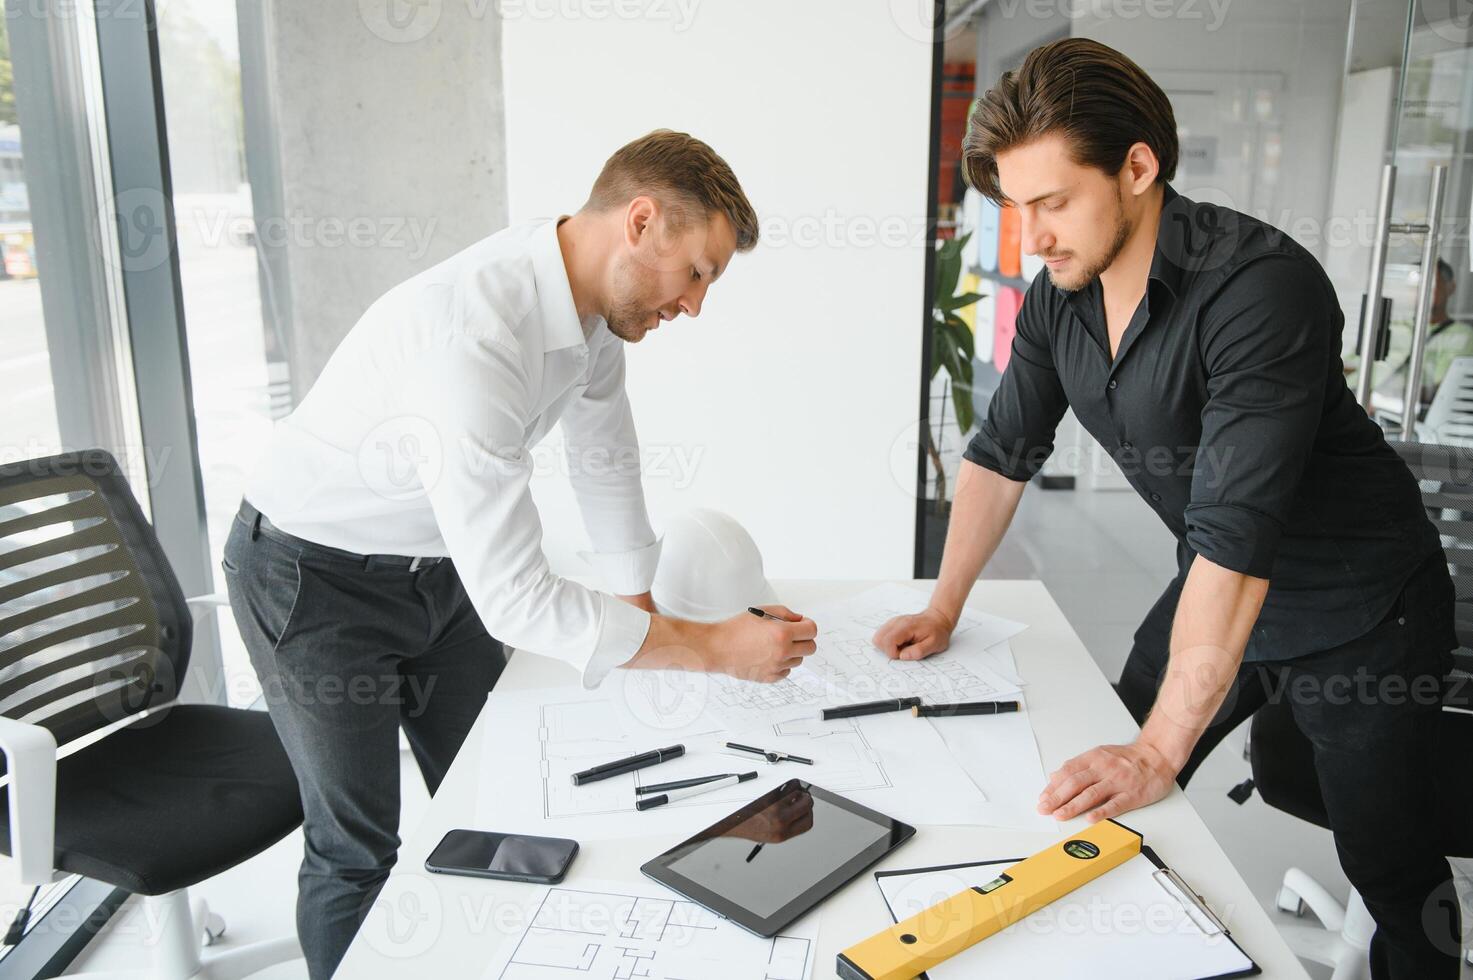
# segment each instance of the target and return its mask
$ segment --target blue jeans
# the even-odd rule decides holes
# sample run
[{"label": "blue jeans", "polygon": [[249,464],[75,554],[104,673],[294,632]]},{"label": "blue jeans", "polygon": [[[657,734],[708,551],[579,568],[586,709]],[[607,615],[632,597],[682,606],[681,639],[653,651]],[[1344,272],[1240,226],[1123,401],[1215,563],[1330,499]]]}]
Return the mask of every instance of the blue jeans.
[{"label": "blue jeans", "polygon": [[399,730],[402,725],[430,793],[434,794],[506,663],[503,646],[486,632],[448,559],[411,569],[408,559],[391,556],[363,556],[310,543],[277,530],[244,503],[227,540],[223,565],[232,608],[276,728],[300,783],[306,847],[298,878],[297,930],[312,980],[330,978],[392,868],[399,844]]}]

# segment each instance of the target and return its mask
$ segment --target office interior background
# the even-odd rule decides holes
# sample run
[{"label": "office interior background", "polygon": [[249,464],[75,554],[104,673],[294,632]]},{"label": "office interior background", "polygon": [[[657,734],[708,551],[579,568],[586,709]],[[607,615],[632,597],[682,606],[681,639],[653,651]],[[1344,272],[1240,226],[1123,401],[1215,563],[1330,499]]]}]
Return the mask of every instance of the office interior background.
[{"label": "office interior background", "polygon": [[[762,245],[733,264],[697,321],[679,321],[629,352],[629,389],[640,428],[648,502],[656,528],[692,507],[713,507],[737,517],[760,545],[769,579],[935,577],[961,451],[1005,363],[1019,300],[1040,267],[1020,253],[1015,229],[968,197],[956,169],[969,103],[1037,44],[1068,35],[1095,38],[1125,52],[1171,96],[1183,147],[1177,190],[1265,218],[1308,248],[1330,273],[1346,315],[1345,356],[1354,362],[1385,164],[1396,164],[1392,222],[1426,222],[1433,167],[1447,167],[1437,254],[1454,270],[1448,317],[1473,321],[1473,275],[1468,238],[1473,184],[1473,23],[1456,0],[950,0],[938,9],[918,0],[502,0],[288,4],[265,0],[6,0],[0,59],[0,463],[97,446],[117,455],[189,595],[220,590],[220,553],[253,462],[361,312],[387,288],[509,223],[575,211],[604,158],[631,137],[664,126],[706,138],[732,165],[762,217]],[[985,578],[1041,578],[1108,678],[1119,675],[1136,625],[1175,571],[1174,541],[1095,444],[1067,419],[1056,450]],[[1267,908],[1287,864],[1308,868],[1343,899],[1347,890],[1328,832],[1226,791],[1249,776],[1242,731],[1223,743],[1192,784],[1188,795]],[[199,888],[241,942],[291,931],[299,834]],[[554,569],[581,577],[584,541],[556,433],[537,449],[535,492]],[[186,697],[250,708],[261,695],[229,616],[198,638]],[[1384,286],[1393,352],[1409,338],[1425,250],[1416,234],[1389,235]],[[949,255],[957,291],[983,294],[962,316],[976,340],[968,379],[936,346],[931,317]],[[126,902],[74,958],[73,969],[127,964]],[[45,901],[87,910],[119,901],[72,878],[49,887]],[[412,763],[405,770],[405,828],[426,801]],[[1398,430],[1401,392],[1376,389],[1378,417]],[[0,892],[0,912],[20,907],[28,888]],[[1452,424],[1423,438],[1469,441]]]}]

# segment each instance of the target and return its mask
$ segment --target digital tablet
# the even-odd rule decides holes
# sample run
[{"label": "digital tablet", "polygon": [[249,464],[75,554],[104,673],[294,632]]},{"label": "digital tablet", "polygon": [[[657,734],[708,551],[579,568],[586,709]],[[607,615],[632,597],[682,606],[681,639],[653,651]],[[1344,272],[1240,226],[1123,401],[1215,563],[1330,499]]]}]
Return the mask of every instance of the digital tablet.
[{"label": "digital tablet", "polygon": [[719,915],[760,936],[771,937],[915,834],[914,828],[815,785],[793,778],[642,866],[643,873]]}]

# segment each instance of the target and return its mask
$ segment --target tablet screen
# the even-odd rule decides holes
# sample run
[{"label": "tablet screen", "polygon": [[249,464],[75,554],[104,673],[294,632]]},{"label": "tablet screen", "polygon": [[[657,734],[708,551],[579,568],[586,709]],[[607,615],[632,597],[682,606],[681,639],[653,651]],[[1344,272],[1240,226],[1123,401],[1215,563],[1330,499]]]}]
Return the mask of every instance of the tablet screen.
[{"label": "tablet screen", "polygon": [[645,872],[756,932],[766,932],[775,917],[786,912],[791,920],[914,833],[905,825],[801,780],[791,780],[651,862]]}]

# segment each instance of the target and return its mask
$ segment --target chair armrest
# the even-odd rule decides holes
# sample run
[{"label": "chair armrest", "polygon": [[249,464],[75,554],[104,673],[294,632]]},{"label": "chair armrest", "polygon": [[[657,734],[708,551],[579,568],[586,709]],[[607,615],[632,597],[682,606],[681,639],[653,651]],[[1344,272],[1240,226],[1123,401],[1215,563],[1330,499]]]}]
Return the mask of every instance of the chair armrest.
[{"label": "chair armrest", "polygon": [[215,613],[222,607],[229,608],[230,602],[227,594],[218,592],[186,598],[186,604],[191,612],[193,620],[196,624],[208,616]]},{"label": "chair armrest", "polygon": [[38,885],[50,882],[53,876],[57,745],[52,732],[40,726],[0,717],[0,750],[5,756],[9,781],[8,805],[9,809],[10,852],[20,884]]},{"label": "chair armrest", "polygon": [[199,625],[200,620],[213,615],[223,609],[230,609],[230,597],[222,592],[210,592],[204,595],[192,595],[183,602],[189,607],[190,616],[194,618],[194,625]]}]

